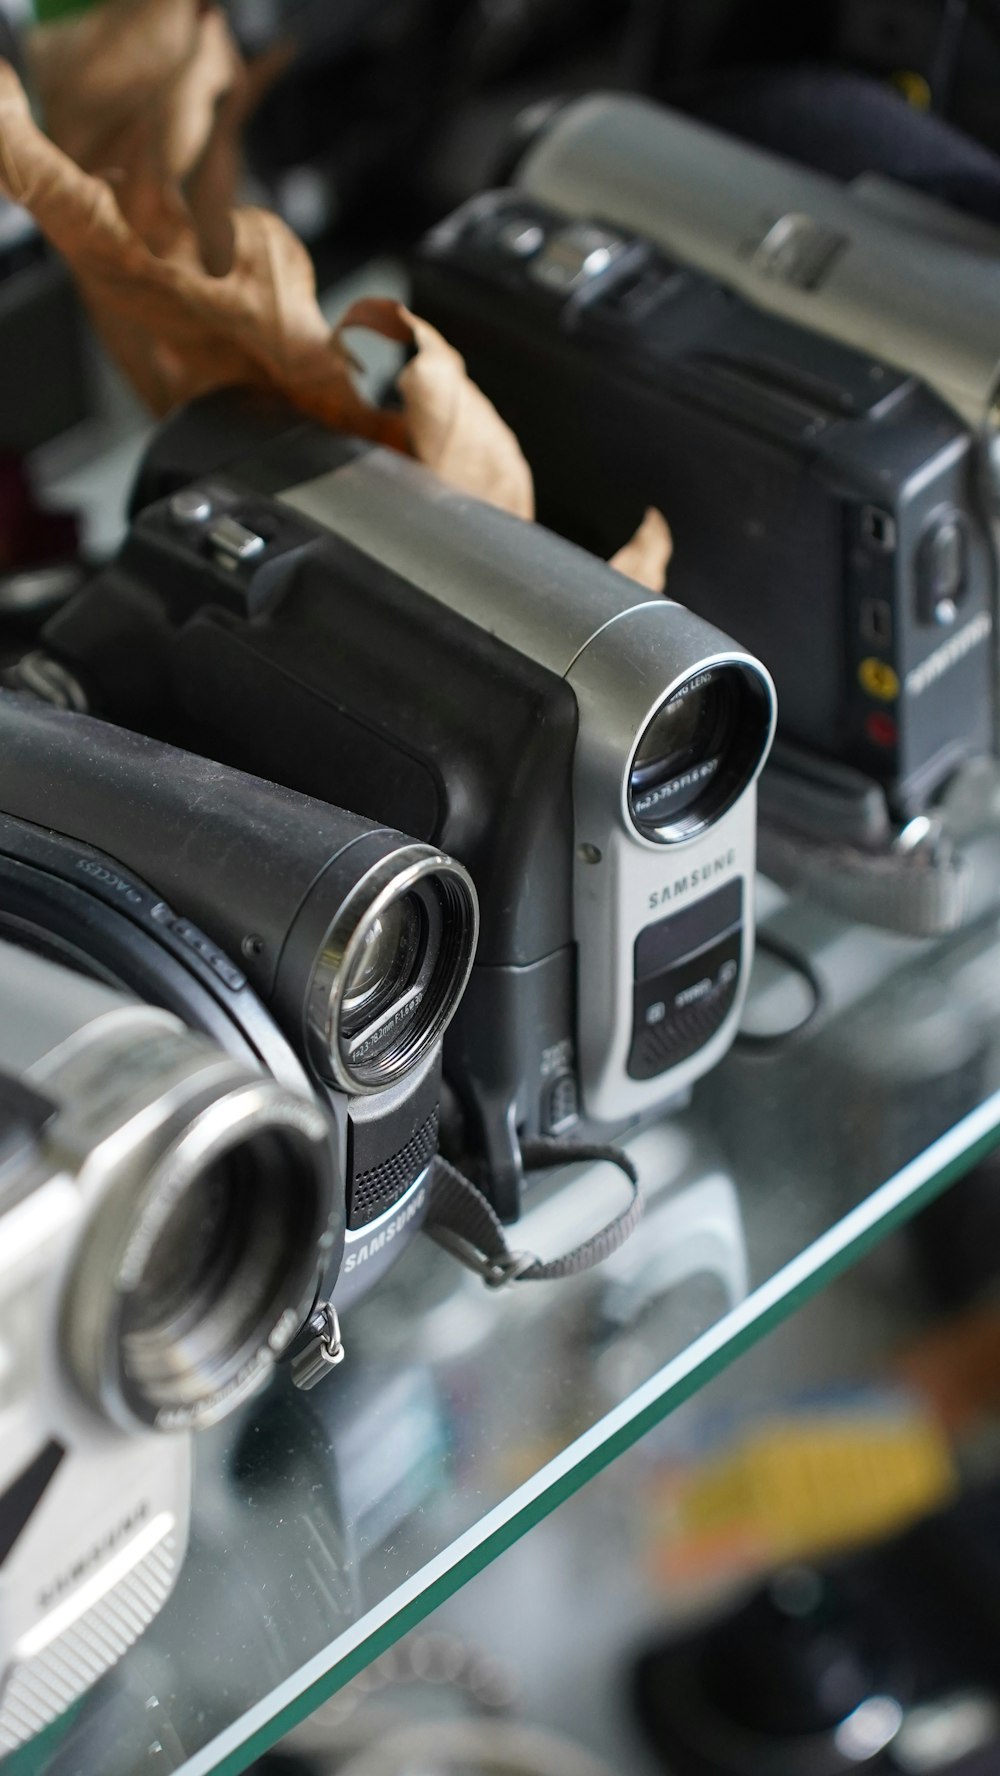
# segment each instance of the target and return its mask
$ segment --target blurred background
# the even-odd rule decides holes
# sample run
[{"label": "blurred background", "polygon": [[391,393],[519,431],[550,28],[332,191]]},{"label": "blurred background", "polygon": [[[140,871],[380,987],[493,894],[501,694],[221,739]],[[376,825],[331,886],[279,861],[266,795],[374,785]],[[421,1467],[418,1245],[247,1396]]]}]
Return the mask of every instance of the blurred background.
[{"label": "blurred background", "polygon": [[671,1773],[870,1770],[992,1776],[1000,1767],[998,1529],[1000,1525],[1000,1303],[993,1237],[1000,1172],[994,1163],[979,1169],[748,1353],[447,1602],[254,1766],[258,1776],[318,1776],[329,1770],[408,1776],[502,1770],[588,1776],[600,1770],[655,1776]]},{"label": "blurred background", "polygon": [[[426,227],[504,172],[531,108],[599,86],[645,93],[846,178],[873,165],[1000,221],[1000,106],[1000,4],[995,0],[820,0],[805,9],[742,0],[335,0],[227,0],[234,29],[248,56],[287,41],[292,58],[250,122],[246,195],[275,207],[310,245],[324,287],[375,255],[404,255]],[[66,280],[23,216],[9,207],[0,212],[0,379],[5,392],[0,441],[8,449],[29,450],[92,413],[101,401]],[[51,354],[44,383],[22,402],[27,347],[43,338]],[[29,0],[1,0],[10,54]]]}]

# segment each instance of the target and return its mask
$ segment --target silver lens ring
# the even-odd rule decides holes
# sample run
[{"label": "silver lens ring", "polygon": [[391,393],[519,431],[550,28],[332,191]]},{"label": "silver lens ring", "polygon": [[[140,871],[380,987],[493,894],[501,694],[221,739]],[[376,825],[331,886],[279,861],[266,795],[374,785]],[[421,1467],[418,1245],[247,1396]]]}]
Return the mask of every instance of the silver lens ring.
[{"label": "silver lens ring", "polygon": [[321,1108],[263,1076],[213,1091],[164,1149],[129,1164],[92,1221],[74,1271],[64,1307],[63,1340],[70,1366],[92,1402],[117,1424],[175,1431],[214,1423],[257,1390],[301,1327],[313,1303],[316,1283],[342,1231],[342,1193],[336,1190],[330,1125]]},{"label": "silver lens ring", "polygon": [[[462,865],[429,845],[404,845],[370,869],[349,893],[327,933],[310,984],[307,1014],[307,1036],[311,1060],[318,1074],[352,1095],[375,1093],[406,1076],[441,1038],[459,1004],[473,964],[478,933],[478,902],[472,880]],[[382,921],[391,926],[391,909],[408,897],[421,912],[423,939],[413,951],[393,999],[379,1001],[379,1019],[373,1028],[356,1032],[351,1042],[344,1037],[352,984],[362,975],[372,930]]]},{"label": "silver lens ring", "polygon": [[704,831],[729,810],[754,780],[767,753],[774,724],[774,697],[769,677],[752,658],[710,660],[675,684],[651,714],[633,750],[625,780],[625,806],[631,824],[646,839],[663,845],[685,841]]}]

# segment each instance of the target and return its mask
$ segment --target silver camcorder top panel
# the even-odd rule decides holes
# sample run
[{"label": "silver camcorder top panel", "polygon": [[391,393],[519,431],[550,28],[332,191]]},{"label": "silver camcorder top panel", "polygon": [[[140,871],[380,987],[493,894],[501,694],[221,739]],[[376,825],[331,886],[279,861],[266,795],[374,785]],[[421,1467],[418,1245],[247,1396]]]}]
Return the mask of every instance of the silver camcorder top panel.
[{"label": "silver camcorder top panel", "polygon": [[[658,611],[671,608],[670,637],[680,662],[716,649],[730,657],[736,651],[728,637],[661,596],[653,596],[588,552],[547,531],[452,489],[415,461],[384,449],[281,493],[281,501],[356,545],[444,605],[562,678],[582,651],[604,629],[643,603]],[[644,671],[663,693],[662,659],[645,661]]]},{"label": "silver camcorder top panel", "polygon": [[928,382],[972,427],[983,424],[996,401],[1000,359],[1000,253],[994,231],[956,219],[951,211],[880,178],[847,185],[718,132],[648,100],[615,94],[596,94],[570,104],[542,131],[518,168],[517,185],[535,198],[570,215],[600,220],[644,235],[672,255],[720,279],[757,304],[902,368]]}]

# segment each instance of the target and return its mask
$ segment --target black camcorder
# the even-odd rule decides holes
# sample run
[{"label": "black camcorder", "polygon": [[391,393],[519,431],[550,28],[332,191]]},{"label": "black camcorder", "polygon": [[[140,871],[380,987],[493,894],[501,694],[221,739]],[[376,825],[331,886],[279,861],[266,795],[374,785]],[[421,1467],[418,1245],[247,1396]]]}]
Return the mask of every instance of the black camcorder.
[{"label": "black camcorder", "polygon": [[470,973],[477,932],[476,895],[465,869],[432,845],[154,740],[14,691],[0,691],[0,936],[164,1008],[238,1058],[324,1105],[331,1120],[342,1196],[338,1239],[327,1255],[325,1282],[341,1307],[375,1280],[421,1226],[438,1139],[442,1036]]},{"label": "black camcorder", "polygon": [[[788,766],[797,819],[864,841],[864,784],[878,784],[895,822],[919,815],[962,761],[993,749],[995,563],[977,433],[933,389],[908,372],[760,306],[657,243],[607,219],[616,186],[592,220],[556,210],[523,190],[491,191],[469,202],[426,237],[415,270],[414,306],[445,333],[519,438],[535,473],[541,521],[605,554],[651,502],[667,513],[674,536],[670,594],[757,653],[774,678],[781,713],[775,763]],[[664,231],[669,237],[673,188],[664,184]]]},{"label": "black camcorder", "polygon": [[697,616],[647,592],[564,539],[451,490],[411,459],[324,431],[276,400],[231,390],[207,397],[162,427],[139,476],[131,531],[116,562],[47,626],[29,675],[102,714],[408,832],[460,859],[477,885],[482,916],[478,957],[444,1052],[454,1124],[449,1150],[477,1166],[501,1216],[514,1219],[520,1205],[525,1140],[621,1129],[676,1102],[725,1053],[735,1033],[752,953],[756,779],[772,738],[774,689],[759,662]]}]

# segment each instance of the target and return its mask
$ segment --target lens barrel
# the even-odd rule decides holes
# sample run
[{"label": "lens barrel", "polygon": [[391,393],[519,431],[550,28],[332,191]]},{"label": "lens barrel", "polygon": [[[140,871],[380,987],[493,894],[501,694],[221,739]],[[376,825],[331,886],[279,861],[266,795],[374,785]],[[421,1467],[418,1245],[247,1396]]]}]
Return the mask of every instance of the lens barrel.
[{"label": "lens barrel", "polygon": [[137,875],[184,913],[170,927],[184,939],[192,922],[237,965],[319,1079],[352,1095],[381,1090],[417,1068],[445,1031],[469,976],[478,934],[478,905],[472,881],[462,866],[435,848],[368,819],[107,723],[43,705],[32,698],[0,690],[0,811],[100,850]]},{"label": "lens barrel", "polygon": [[92,1405],[122,1428],[172,1430],[213,1422],[257,1387],[309,1317],[320,1277],[339,1265],[345,1230],[344,1190],[331,1120],[313,1096],[291,1089],[189,1030],[176,1017],[20,947],[0,942],[0,1072],[19,1084],[17,1106],[35,1139],[35,1185],[61,1174],[72,1176],[77,1209],[63,1273],[59,1336],[66,1367]]},{"label": "lens barrel", "polygon": [[352,1094],[380,1091],[413,1071],[440,1040],[459,1003],[472,966],[478,930],[478,907],[474,888],[465,868],[432,847],[415,844],[399,846],[370,869],[349,892],[327,933],[313,973],[308,1002],[308,1040],[313,1063],[320,1075]]},{"label": "lens barrel", "polygon": [[69,1362],[88,1395],[116,1422],[172,1431],[213,1423],[258,1387],[300,1329],[313,1303],[317,1280],[333,1241],[335,1185],[329,1124],[320,1109],[268,1079],[249,1077],[226,1083],[166,1122],[153,1152],[136,1153],[115,1180],[87,1228],[63,1311],[63,1342]]}]

